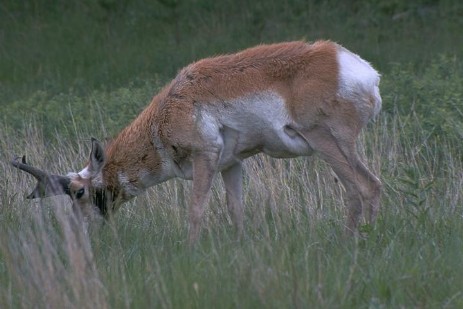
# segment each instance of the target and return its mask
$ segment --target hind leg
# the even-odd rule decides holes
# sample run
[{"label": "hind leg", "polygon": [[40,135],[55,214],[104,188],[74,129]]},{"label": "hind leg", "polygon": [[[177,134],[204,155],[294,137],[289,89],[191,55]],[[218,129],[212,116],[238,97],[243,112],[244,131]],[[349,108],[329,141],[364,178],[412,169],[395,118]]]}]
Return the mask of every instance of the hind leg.
[{"label": "hind leg", "polygon": [[379,179],[372,173],[368,169],[364,164],[364,163],[359,160],[356,154],[356,161],[355,165],[357,170],[363,175],[363,184],[362,188],[367,187],[367,190],[363,189],[361,192],[368,211],[365,215],[367,222],[374,225],[380,206],[380,194],[382,185]]},{"label": "hind leg", "polygon": [[321,127],[317,127],[312,129],[301,132],[309,144],[317,151],[321,158],[327,162],[338,176],[346,190],[348,213],[346,225],[347,232],[351,234],[356,233],[361,216],[364,208],[368,208],[368,222],[373,223],[379,208],[380,184],[379,180],[363,165],[359,158],[355,148],[355,138],[343,139],[335,136],[329,128]]}]

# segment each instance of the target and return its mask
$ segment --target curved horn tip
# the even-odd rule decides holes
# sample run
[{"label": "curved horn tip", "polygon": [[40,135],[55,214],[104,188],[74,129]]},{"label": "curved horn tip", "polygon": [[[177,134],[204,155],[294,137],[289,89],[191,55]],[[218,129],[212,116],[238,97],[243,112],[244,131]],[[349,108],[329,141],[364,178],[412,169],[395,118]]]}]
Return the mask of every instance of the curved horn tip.
[{"label": "curved horn tip", "polygon": [[18,164],[18,162],[21,157],[19,156],[15,156],[10,162],[12,165],[16,167]]}]

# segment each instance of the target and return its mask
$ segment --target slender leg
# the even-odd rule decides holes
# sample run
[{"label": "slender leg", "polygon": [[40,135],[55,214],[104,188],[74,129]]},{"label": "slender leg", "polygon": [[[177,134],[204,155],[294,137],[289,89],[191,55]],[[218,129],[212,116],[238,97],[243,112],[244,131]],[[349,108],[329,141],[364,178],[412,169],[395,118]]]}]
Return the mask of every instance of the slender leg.
[{"label": "slender leg", "polygon": [[363,184],[361,193],[366,204],[368,208],[368,212],[365,217],[368,223],[374,224],[380,207],[380,197],[381,189],[382,185],[380,180],[372,173],[368,169],[364,164],[364,163],[359,160],[357,156],[355,157],[357,158],[356,167],[357,171],[363,176]]},{"label": "slender leg", "polygon": [[217,160],[219,156],[217,153],[211,152],[203,153],[196,154],[193,160],[193,187],[192,198],[189,211],[189,245],[192,246],[196,243],[199,238],[201,226],[201,221],[205,208],[207,202],[208,202],[210,190],[212,185],[212,182],[217,170]]},{"label": "slender leg", "polygon": [[357,152],[355,139],[350,142],[346,142],[342,138],[337,138],[336,143],[349,164],[355,175],[358,185],[358,189],[362,199],[363,205],[367,207],[367,209],[363,208],[363,211],[365,211],[364,216],[368,223],[373,224],[375,221],[380,205],[380,194],[382,185],[379,179],[372,173],[368,169],[360,159]]},{"label": "slender leg", "polygon": [[237,162],[237,163],[225,170],[221,172],[225,187],[226,193],[227,207],[233,222],[237,231],[238,237],[241,237],[243,230],[243,208],[242,185],[242,166],[241,162]]},{"label": "slender leg", "polygon": [[348,201],[348,216],[346,225],[346,229],[349,234],[356,233],[359,221],[362,214],[363,206],[368,204],[369,212],[369,222],[373,223],[379,206],[380,184],[379,180],[372,174],[368,170],[361,162],[355,149],[355,141],[353,138],[349,144],[344,140],[338,139],[331,134],[330,129],[319,127],[302,133],[313,148],[319,153],[321,158],[327,162],[338,176],[343,184],[346,190]]}]

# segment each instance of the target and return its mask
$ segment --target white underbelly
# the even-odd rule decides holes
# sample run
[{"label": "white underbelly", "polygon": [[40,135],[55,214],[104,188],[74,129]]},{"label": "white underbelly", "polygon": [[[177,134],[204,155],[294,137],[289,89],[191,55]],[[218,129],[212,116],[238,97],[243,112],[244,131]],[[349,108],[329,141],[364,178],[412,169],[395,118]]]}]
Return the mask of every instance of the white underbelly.
[{"label": "white underbelly", "polygon": [[[277,158],[285,158],[311,155],[314,151],[299,132],[297,125],[291,118],[287,110],[284,99],[275,92],[267,91],[261,93],[249,95],[244,97],[228,101],[215,102],[214,104],[204,105],[196,111],[196,120],[204,149],[210,151],[211,149],[220,151],[218,169],[222,170],[246,158],[261,152]],[[188,157],[181,161],[173,164],[174,175],[186,179],[192,179],[192,159]]]},{"label": "white underbelly", "polygon": [[267,91],[259,94],[250,95],[233,101],[227,104],[227,108],[222,110],[215,115],[219,120],[221,127],[221,132],[224,146],[221,161],[225,163],[234,157],[242,159],[260,152],[263,152],[273,157],[281,158],[311,155],[313,151],[310,146],[302,136],[297,132],[297,126],[291,118],[287,110],[284,99],[274,92]]}]

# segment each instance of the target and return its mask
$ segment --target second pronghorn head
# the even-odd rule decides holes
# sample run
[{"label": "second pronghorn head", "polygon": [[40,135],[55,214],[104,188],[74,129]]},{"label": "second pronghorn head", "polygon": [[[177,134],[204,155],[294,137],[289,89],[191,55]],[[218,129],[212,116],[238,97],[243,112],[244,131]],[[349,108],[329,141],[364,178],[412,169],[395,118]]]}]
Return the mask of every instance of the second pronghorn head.
[{"label": "second pronghorn head", "polygon": [[35,188],[26,198],[31,199],[49,197],[59,195],[67,195],[72,199],[74,211],[87,217],[93,217],[96,213],[106,217],[114,207],[117,201],[118,193],[114,190],[109,189],[103,185],[102,176],[102,170],[106,162],[104,149],[98,140],[92,138],[92,148],[87,166],[81,172],[71,172],[64,176],[60,175],[51,174],[30,165],[26,162],[26,157],[17,157],[11,161],[13,166],[30,174],[36,178],[38,182]]}]

